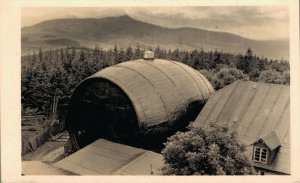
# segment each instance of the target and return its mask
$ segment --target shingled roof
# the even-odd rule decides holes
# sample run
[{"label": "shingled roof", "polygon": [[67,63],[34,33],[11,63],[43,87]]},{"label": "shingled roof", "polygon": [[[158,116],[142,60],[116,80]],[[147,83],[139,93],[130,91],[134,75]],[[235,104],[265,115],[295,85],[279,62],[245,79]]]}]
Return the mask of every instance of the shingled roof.
[{"label": "shingled roof", "polygon": [[227,123],[231,129],[236,131],[240,140],[250,146],[255,142],[262,139],[271,151],[280,146],[276,162],[270,166],[263,166],[263,168],[286,174],[290,174],[290,87],[285,85],[281,85],[261,83],[246,81],[237,81],[232,84],[214,93],[210,98],[196,119],[194,125],[208,126],[210,122]]}]

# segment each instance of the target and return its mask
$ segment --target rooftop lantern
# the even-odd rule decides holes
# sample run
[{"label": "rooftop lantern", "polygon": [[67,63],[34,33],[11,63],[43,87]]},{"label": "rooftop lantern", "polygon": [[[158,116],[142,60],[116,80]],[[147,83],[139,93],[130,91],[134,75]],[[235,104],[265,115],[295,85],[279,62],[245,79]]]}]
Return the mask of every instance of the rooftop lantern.
[{"label": "rooftop lantern", "polygon": [[144,52],[144,56],[143,59],[146,60],[154,60],[154,52],[153,52],[149,50]]}]

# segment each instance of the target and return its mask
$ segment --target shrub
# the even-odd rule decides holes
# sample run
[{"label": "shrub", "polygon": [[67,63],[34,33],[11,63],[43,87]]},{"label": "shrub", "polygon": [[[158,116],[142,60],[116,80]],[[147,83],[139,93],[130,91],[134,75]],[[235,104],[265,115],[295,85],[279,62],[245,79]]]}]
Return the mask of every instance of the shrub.
[{"label": "shrub", "polygon": [[211,81],[215,89],[218,90],[224,87],[225,86],[230,84],[237,80],[249,80],[249,79],[248,75],[244,74],[243,71],[239,70],[235,68],[223,68],[218,72],[216,74]]},{"label": "shrub", "polygon": [[256,174],[256,173],[249,160],[244,153],[246,150],[246,146],[238,141],[236,133],[233,132],[229,133],[229,127],[222,125],[217,125],[216,123],[212,123],[209,128],[205,128],[193,126],[189,126],[189,131],[185,132],[177,132],[175,135],[171,136],[165,144],[165,148],[161,151],[166,165],[162,168],[163,173],[168,175],[172,174],[181,175],[235,175]]},{"label": "shrub", "polygon": [[267,69],[269,70],[262,71],[258,79],[259,82],[271,83],[278,84],[289,84],[290,82],[290,76],[289,71],[285,71],[282,75],[281,73],[277,71],[272,69]]}]

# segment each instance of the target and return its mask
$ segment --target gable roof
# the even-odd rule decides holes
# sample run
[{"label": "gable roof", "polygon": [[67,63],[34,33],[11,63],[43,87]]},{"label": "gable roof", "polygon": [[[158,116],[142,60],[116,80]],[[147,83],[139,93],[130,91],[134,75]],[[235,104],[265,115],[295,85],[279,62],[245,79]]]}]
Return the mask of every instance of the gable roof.
[{"label": "gable roof", "polygon": [[279,137],[275,131],[272,131],[271,133],[261,138],[271,151],[275,149],[280,146],[281,146],[281,141]]},{"label": "gable roof", "polygon": [[195,121],[194,125],[208,126],[210,122],[227,123],[230,128],[236,131],[240,140],[244,142],[245,144],[250,145],[260,139],[264,140],[267,146],[271,149],[281,146],[278,153],[278,157],[276,162],[273,167],[269,167],[271,170],[290,174],[290,87],[285,85],[281,85],[243,81],[237,81],[232,84],[227,86],[213,94],[209,99]]},{"label": "gable roof", "polygon": [[39,161],[22,161],[22,174],[25,175],[77,175],[73,173],[56,167],[50,165]]},{"label": "gable roof", "polygon": [[142,149],[136,148],[121,144],[116,143],[102,139],[100,139],[83,148],[73,154],[54,164],[55,167],[80,175],[151,175],[151,171],[154,174],[161,174],[160,169],[163,165],[163,158],[161,154],[156,153]]}]

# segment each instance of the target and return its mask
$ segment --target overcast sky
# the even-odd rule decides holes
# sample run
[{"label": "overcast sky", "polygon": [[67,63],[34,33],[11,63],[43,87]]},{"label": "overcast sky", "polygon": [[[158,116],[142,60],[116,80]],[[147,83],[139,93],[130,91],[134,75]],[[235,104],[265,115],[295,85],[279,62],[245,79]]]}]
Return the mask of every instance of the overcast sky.
[{"label": "overcast sky", "polygon": [[189,27],[202,28],[212,30],[229,32],[237,34],[247,38],[260,40],[281,39],[289,38],[289,14],[288,7],[279,6],[273,7],[268,6],[228,7],[200,7],[153,7],[109,8],[22,8],[22,26],[29,26],[45,20],[61,18],[99,18],[111,16],[115,16],[128,15],[135,19],[162,26],[167,27]]}]

